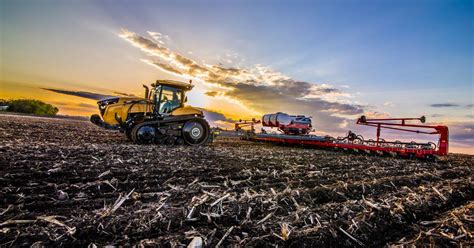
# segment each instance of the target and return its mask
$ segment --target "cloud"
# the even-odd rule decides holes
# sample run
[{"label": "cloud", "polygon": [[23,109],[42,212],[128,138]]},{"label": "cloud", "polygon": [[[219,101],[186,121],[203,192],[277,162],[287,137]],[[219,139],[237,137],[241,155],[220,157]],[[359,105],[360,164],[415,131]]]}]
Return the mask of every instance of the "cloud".
[{"label": "cloud", "polygon": [[95,100],[100,100],[108,97],[112,97],[110,95],[106,95],[102,94],[89,92],[83,91],[74,91],[58,89],[45,88],[41,88],[41,89],[58,93],[63,94],[81,97],[90,99]]},{"label": "cloud", "polygon": [[386,113],[375,111],[365,111],[364,114],[367,118],[389,118],[390,116]]},{"label": "cloud", "polygon": [[97,105],[95,105],[84,103],[79,103],[78,106],[84,108],[97,109]]},{"label": "cloud", "polygon": [[249,106],[255,109],[264,110],[264,112],[270,112],[275,111],[275,106],[277,106],[283,110],[294,113],[305,112],[309,113],[314,111],[321,112],[321,111],[348,115],[362,114],[363,110],[360,106],[326,101],[319,98],[300,98],[307,93],[307,89],[301,84],[299,88],[294,85],[279,87],[270,87],[262,85],[241,83],[235,83],[231,84],[221,83],[226,86],[232,86],[234,89],[223,94],[232,98],[238,99],[248,106]]},{"label": "cloud", "polygon": [[165,35],[162,34],[158,32],[154,32],[148,31],[147,33],[156,41],[161,44],[163,44],[166,42],[163,40],[167,39],[165,40],[170,40],[169,36]]},{"label": "cloud", "polygon": [[58,107],[60,110],[60,112],[65,111],[70,111],[86,113],[97,112],[98,110],[98,106],[96,105],[86,103],[66,102],[65,102],[54,101],[50,103]]},{"label": "cloud", "polygon": [[205,118],[209,123],[211,127],[231,128],[233,128],[235,121],[226,117],[224,114],[214,111],[207,109],[201,109],[204,113]]},{"label": "cloud", "polygon": [[149,64],[153,65],[158,68],[164,71],[165,72],[169,72],[174,74],[181,75],[182,73],[178,70],[174,68],[173,67],[166,64],[154,61],[153,61],[147,60],[149,61],[144,61],[147,62]]},{"label": "cloud", "polygon": [[226,117],[224,114],[211,110],[208,109],[200,108],[204,113],[207,119],[211,121],[220,121],[233,122],[235,121],[231,119]]},{"label": "cloud", "polygon": [[52,105],[58,106],[62,108],[63,107],[78,107],[82,108],[97,109],[97,105],[90,104],[86,103],[82,103],[68,102],[64,102],[54,101],[50,103],[54,104]]},{"label": "cloud", "polygon": [[220,93],[216,91],[208,91],[206,92],[205,93],[205,94],[211,97],[214,97]]},{"label": "cloud", "polygon": [[432,104],[429,106],[437,108],[450,107],[456,107],[460,106],[458,104],[448,103],[439,103],[435,104]]},{"label": "cloud", "polygon": [[392,102],[386,102],[382,105],[390,107],[394,107],[396,105]]},{"label": "cloud", "polygon": [[156,32],[149,33],[150,39],[123,28],[119,36],[148,55],[147,59],[141,59],[146,63],[152,65],[163,71],[179,76],[196,79],[209,89],[205,94],[212,97],[219,96],[240,103],[253,112],[265,113],[269,112],[283,111],[292,114],[304,114],[313,116],[313,122],[324,130],[335,131],[343,131],[339,124],[344,122],[349,117],[343,117],[364,113],[364,106],[340,101],[341,97],[351,97],[348,93],[343,92],[339,89],[327,84],[320,84],[297,80],[291,78],[262,65],[256,65],[249,68],[225,67],[221,64],[213,65],[203,65],[191,59],[172,51],[162,43],[154,41],[157,37]]},{"label": "cloud", "polygon": [[454,143],[460,143],[464,145],[468,145],[472,147],[474,147],[474,124],[471,122],[458,122],[456,123],[452,123],[448,125],[450,133],[450,141]]},{"label": "cloud", "polygon": [[113,93],[118,95],[132,97],[137,97],[133,94],[126,93],[114,91]]}]

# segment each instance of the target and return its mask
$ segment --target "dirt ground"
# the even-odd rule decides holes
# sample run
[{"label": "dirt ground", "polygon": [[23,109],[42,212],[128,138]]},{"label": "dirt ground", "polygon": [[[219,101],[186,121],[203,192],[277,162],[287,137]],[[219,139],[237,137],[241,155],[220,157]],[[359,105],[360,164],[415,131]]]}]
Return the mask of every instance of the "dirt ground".
[{"label": "dirt ground", "polygon": [[341,247],[406,245],[427,246],[472,246],[474,225],[473,155],[452,155],[438,163],[416,160],[399,159],[293,147],[285,147],[221,137],[211,145],[202,147],[174,147],[130,144],[120,133],[102,130],[85,121],[0,115],[0,247],[19,246],[101,246],[106,245],[178,247],[187,246],[194,237],[202,237],[205,246],[296,247]]}]

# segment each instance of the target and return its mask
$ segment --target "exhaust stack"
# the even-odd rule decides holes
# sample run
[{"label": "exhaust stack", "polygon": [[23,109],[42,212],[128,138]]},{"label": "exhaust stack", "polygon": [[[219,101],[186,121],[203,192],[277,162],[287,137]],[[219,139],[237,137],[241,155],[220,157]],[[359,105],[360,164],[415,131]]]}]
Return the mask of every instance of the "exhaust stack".
[{"label": "exhaust stack", "polygon": [[143,85],[143,86],[145,89],[145,99],[149,99],[149,87],[147,85]]}]

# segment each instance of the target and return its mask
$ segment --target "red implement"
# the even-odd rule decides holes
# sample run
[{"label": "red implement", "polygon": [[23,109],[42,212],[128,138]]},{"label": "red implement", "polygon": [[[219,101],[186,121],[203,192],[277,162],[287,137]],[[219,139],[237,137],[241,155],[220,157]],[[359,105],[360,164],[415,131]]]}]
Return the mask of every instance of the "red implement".
[{"label": "red implement", "polygon": [[[368,119],[363,115],[357,120],[357,124],[362,125],[376,127],[376,140],[365,140],[362,136],[349,131],[347,136],[338,138],[327,136],[305,135],[272,134],[264,132],[260,133],[255,133],[254,125],[261,122],[255,120],[236,123],[236,130],[243,131],[242,135],[242,139],[267,142],[309,146],[323,148],[331,148],[378,154],[396,154],[403,157],[418,158],[435,159],[435,156],[444,156],[448,154],[449,142],[449,131],[447,126],[433,125],[407,124],[408,121],[418,120],[424,123],[426,117],[416,118],[396,118],[374,119]],[[439,135],[438,144],[431,142],[420,143],[416,142],[387,141],[381,138],[381,129],[385,129],[431,135]],[[246,131],[241,129],[241,125],[250,126],[252,130]]]},{"label": "red implement", "polygon": [[[386,141],[381,141],[380,139],[381,129],[388,129],[406,132],[411,132],[415,133],[435,135],[439,135],[438,148],[435,155],[443,156],[448,154],[449,144],[449,131],[447,126],[435,125],[437,126],[430,125],[408,124],[407,125],[406,121],[418,120],[422,123],[425,123],[426,119],[424,116],[417,118],[392,118],[372,119],[368,119],[364,116],[362,116],[357,120],[357,124],[369,126],[377,128],[376,138],[377,136],[376,146],[380,146],[387,143]],[[434,131],[425,131],[429,129]],[[395,123],[398,121],[399,123]]]}]

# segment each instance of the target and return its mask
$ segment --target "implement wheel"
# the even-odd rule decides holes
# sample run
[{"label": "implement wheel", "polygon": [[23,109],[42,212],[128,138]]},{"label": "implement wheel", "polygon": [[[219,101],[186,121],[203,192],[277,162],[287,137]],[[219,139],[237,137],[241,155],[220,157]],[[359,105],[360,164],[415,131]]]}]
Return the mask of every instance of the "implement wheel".
[{"label": "implement wheel", "polygon": [[210,128],[208,123],[204,119],[198,118],[194,118],[192,119],[187,121],[183,126],[182,131],[182,135],[185,143],[189,145],[196,146],[204,144],[209,140],[210,134]]}]

